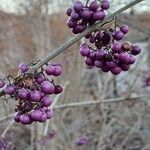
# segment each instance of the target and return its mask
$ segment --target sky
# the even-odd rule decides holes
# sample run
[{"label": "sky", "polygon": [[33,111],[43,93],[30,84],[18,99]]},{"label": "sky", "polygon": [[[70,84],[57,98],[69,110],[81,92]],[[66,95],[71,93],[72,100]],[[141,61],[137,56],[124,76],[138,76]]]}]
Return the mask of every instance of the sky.
[{"label": "sky", "polygon": [[[26,0],[0,0],[0,9],[7,12],[12,13],[18,13],[18,10],[20,14],[21,10],[22,9],[18,9],[21,8],[18,6],[22,3],[25,4],[23,3],[28,1]],[[146,1],[142,2],[134,7],[135,11],[139,12],[144,11],[150,11],[150,0],[144,0]],[[115,8],[115,10],[118,9],[124,5],[122,5],[125,2],[128,3],[131,1],[134,1],[132,0],[122,0],[120,1],[120,0],[116,1],[118,0],[110,0],[111,3],[112,2],[112,5],[114,4]],[[56,9],[57,2],[56,0],[51,0],[53,5]],[[119,4],[117,8],[116,5],[117,4],[111,1],[115,1],[115,2],[119,3],[118,1],[122,2],[120,3],[122,3],[120,6]],[[64,0],[58,0],[60,1],[58,2],[63,4],[64,2]],[[67,0],[70,1],[72,0]],[[70,4],[69,2],[68,4]]]}]

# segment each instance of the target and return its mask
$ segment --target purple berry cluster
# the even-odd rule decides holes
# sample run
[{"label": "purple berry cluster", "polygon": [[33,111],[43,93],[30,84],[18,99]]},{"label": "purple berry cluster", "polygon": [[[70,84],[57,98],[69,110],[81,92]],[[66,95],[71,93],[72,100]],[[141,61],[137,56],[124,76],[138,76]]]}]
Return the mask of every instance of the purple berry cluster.
[{"label": "purple berry cluster", "polygon": [[6,138],[0,137],[0,150],[11,150],[12,149],[12,145],[10,141]]},{"label": "purple berry cluster", "polygon": [[[15,122],[20,122],[23,124],[31,124],[33,121],[44,122],[48,119],[50,119],[53,117],[53,113],[52,109],[48,108],[52,105],[52,100],[51,95],[54,94],[60,94],[63,90],[62,86],[60,84],[56,84],[54,83],[54,79],[52,79],[52,75],[53,76],[57,77],[61,75],[62,71],[61,67],[57,65],[53,65],[49,64],[44,68],[41,68],[39,72],[35,73],[28,73],[29,65],[25,64],[20,64],[19,69],[22,74],[18,77],[11,83],[7,84],[4,88],[4,93],[8,96],[15,99],[17,101],[16,112],[17,112],[14,118]],[[3,87],[5,84],[4,80],[0,80],[0,87]]]},{"label": "purple berry cluster", "polygon": [[120,40],[122,40],[124,36],[124,35],[128,33],[128,27],[127,25],[123,25],[118,27],[112,28],[111,26],[109,29],[102,31],[96,31],[86,35],[86,38],[90,40],[88,41],[95,46],[94,47],[84,43],[80,45],[80,54],[85,57],[85,64],[91,67],[95,66],[95,67],[99,68],[104,72],[109,72],[109,70],[112,74],[117,75],[121,73],[122,71],[126,71],[129,70],[130,66],[135,63],[135,56],[141,53],[141,49],[140,47],[136,45],[132,45],[129,41],[120,42]]},{"label": "purple berry cluster", "polygon": [[[109,26],[108,23],[104,23],[101,27],[100,29],[97,29],[86,35],[85,34],[85,38],[88,40],[89,44],[83,43],[80,47],[80,54],[85,57],[85,62],[90,68],[95,66],[95,67],[99,68],[104,72],[110,72],[115,75],[119,75],[122,71],[126,71],[129,70],[130,66],[135,63],[135,56],[139,54],[141,52],[141,48],[139,46],[131,44],[129,41],[121,41],[128,32],[128,26],[126,25],[119,26],[116,21],[116,19],[112,20],[114,21],[109,22]],[[74,34],[76,34],[80,33],[85,29],[86,29],[88,25],[93,24],[97,21],[103,20],[105,18],[105,14],[104,10],[107,10],[110,6],[110,4],[108,0],[102,0],[101,2],[96,0],[94,0],[85,6],[80,1],[76,1],[73,6],[73,8],[69,8],[67,11],[67,15],[71,17],[67,21],[68,26],[73,29],[72,30]]]},{"label": "purple berry cluster", "polygon": [[106,15],[105,12],[110,6],[110,4],[108,0],[102,0],[101,2],[98,0],[92,0],[88,5],[88,2],[85,6],[81,1],[76,1],[73,6],[73,8],[71,8],[67,9],[67,12],[66,12],[69,17],[68,21],[67,19],[67,24],[69,28],[71,28],[73,33],[76,34],[83,32],[88,26],[93,24],[104,19]]}]

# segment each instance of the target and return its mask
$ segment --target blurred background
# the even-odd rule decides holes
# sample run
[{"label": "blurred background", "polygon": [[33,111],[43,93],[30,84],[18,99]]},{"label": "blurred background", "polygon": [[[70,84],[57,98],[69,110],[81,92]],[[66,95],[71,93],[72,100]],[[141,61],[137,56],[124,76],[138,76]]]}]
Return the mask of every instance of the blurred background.
[{"label": "blurred background", "polygon": [[[54,97],[54,99],[59,99],[56,105],[79,102],[90,101],[102,101],[102,103],[54,109],[55,116],[47,123],[34,123],[29,126],[24,126],[13,122],[14,106],[13,98],[6,102],[1,97],[0,106],[0,150],[2,150],[2,144],[4,143],[13,150],[101,150],[150,150],[150,103],[149,98],[144,96],[149,94],[150,90],[150,0],[146,0],[129,9],[119,16],[120,22],[126,23],[130,27],[130,31],[126,38],[133,43],[137,44],[142,48],[142,52],[138,57],[135,64],[131,67],[130,71],[114,76],[109,73],[104,73],[96,69],[88,69],[83,62],[83,58],[79,55],[79,45],[82,43],[79,41],[62,54],[55,58],[51,62],[61,63],[63,67],[63,74],[59,82],[63,84],[65,89],[62,95],[58,97]],[[9,74],[14,76],[17,75],[17,68],[20,63],[24,62],[28,63],[42,59],[63,43],[69,40],[73,35],[70,30],[66,25],[67,16],[65,12],[67,8],[72,6],[74,0],[6,0],[0,0],[0,75],[2,79]],[[111,6],[108,13],[112,13],[118,9],[133,1],[134,0],[110,0]],[[139,96],[142,95],[142,98],[138,98],[134,100],[129,98],[127,101],[115,101],[126,96]]]}]

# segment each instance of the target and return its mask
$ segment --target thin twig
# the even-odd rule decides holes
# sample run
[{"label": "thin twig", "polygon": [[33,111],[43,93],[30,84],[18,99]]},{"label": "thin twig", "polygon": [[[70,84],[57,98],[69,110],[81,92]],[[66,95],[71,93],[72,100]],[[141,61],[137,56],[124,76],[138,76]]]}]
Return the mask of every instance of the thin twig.
[{"label": "thin twig", "polygon": [[54,109],[61,109],[59,108],[63,109],[62,108],[74,107],[79,106],[92,105],[102,103],[113,103],[127,101],[140,100],[140,98],[147,97],[148,97],[149,99],[150,95],[137,95],[139,96],[127,97],[123,97],[108,99],[104,100],[90,101],[79,102],[73,103],[63,104],[55,106]]}]

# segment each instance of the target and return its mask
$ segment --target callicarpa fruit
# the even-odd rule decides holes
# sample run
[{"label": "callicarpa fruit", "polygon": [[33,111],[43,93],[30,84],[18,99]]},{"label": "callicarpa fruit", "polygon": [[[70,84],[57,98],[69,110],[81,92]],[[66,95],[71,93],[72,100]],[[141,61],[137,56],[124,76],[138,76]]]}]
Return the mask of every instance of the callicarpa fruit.
[{"label": "callicarpa fruit", "polygon": [[[90,45],[83,42],[80,46],[80,54],[85,58],[84,60],[86,65],[90,68],[96,67],[96,68],[100,69],[104,72],[110,72],[115,75],[119,75],[122,71],[126,71],[129,70],[131,65],[135,63],[136,59],[136,57],[135,56],[140,54],[141,50],[139,46],[131,44],[129,41],[122,41],[125,35],[128,33],[129,29],[127,25],[121,25],[121,26],[117,23],[116,19],[113,19],[111,25],[108,26],[105,22],[100,29],[100,30],[97,29],[86,35],[85,34],[85,38],[89,41]],[[72,8],[67,9],[67,14],[69,17],[68,22],[67,20],[68,27],[72,29],[73,33],[76,34],[83,32],[87,27],[98,22],[99,21],[104,20],[106,15],[106,10],[110,8],[110,4],[109,0],[104,0],[100,1],[98,0],[94,0],[92,1],[88,1],[86,5],[79,1],[75,2]],[[82,29],[77,27],[82,25]],[[71,13],[73,15],[70,15],[70,11]]]},{"label": "callicarpa fruit", "polygon": [[[60,94],[63,90],[62,86],[59,84],[54,82],[54,81],[53,77],[57,77],[61,75],[62,71],[61,67],[57,65],[53,65],[49,64],[44,67],[40,68],[36,73],[28,73],[28,71],[30,67],[28,64],[22,64],[20,65],[19,66],[19,71],[21,74],[10,83],[6,84],[1,78],[0,83],[0,88],[4,88],[4,91],[5,95],[10,98],[14,98],[15,99],[17,104],[15,109],[16,113],[14,120],[19,123],[19,122],[25,125],[32,124],[30,123],[37,122],[44,122],[48,119],[51,119],[53,116],[53,112],[51,108],[49,108],[51,105],[53,100],[51,98],[53,94]],[[5,83],[6,85],[5,87],[4,87]]]}]

